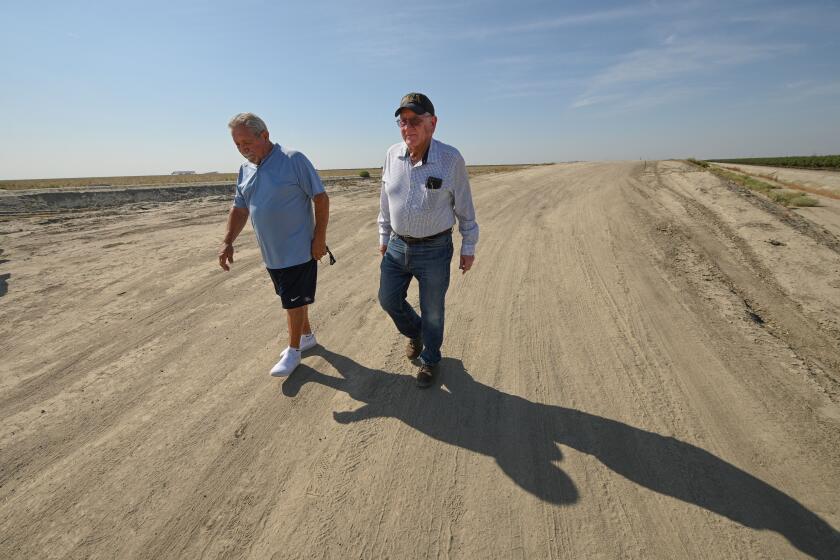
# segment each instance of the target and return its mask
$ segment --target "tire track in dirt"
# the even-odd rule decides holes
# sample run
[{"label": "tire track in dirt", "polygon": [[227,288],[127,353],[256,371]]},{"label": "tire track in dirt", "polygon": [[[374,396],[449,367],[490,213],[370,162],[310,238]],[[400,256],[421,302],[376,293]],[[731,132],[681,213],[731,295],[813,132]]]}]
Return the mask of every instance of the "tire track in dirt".
[{"label": "tire track in dirt", "polygon": [[[743,239],[723,223],[712,211],[672,188],[667,187],[657,172],[656,179],[658,186],[664,189],[686,210],[691,222],[682,223],[681,227],[686,230],[682,237],[704,252],[708,262],[712,263],[727,287],[743,301],[746,313],[795,353],[811,364],[811,374],[835,403],[840,403],[840,344],[838,333],[824,332],[818,323],[803,316],[802,310],[775,281],[772,273],[765,267]],[[779,212],[776,208],[770,212],[763,203],[760,208],[779,218]],[[798,222],[807,221],[797,215]],[[811,229],[796,227],[797,231]],[[755,199],[754,194],[749,200]]]},{"label": "tire track in dirt", "polygon": [[[211,273],[227,204],[217,202],[173,203],[141,214],[79,220],[37,226],[11,245],[14,278],[26,279],[3,297],[4,317],[24,317],[50,283],[36,274],[41,266],[62,274],[90,254],[84,281],[103,293],[74,301],[75,281],[49,288],[50,302],[37,308],[53,325],[38,316],[6,329],[10,374],[2,379],[0,471],[8,474],[0,491],[0,557],[248,558],[377,557],[403,558],[832,557],[840,515],[832,496],[839,483],[838,424],[797,358],[785,356],[786,344],[746,317],[743,296],[729,286],[747,283],[754,310],[776,325],[773,309],[786,311],[796,298],[770,282],[780,263],[766,263],[693,187],[707,189],[725,207],[733,193],[667,163],[618,162],[548,166],[476,179],[473,188],[482,234],[475,269],[462,276],[453,265],[440,385],[418,392],[400,337],[377,304],[376,192],[344,192],[334,195],[329,241],[340,262],[321,269],[313,321],[321,346],[305,355],[301,368],[283,382],[265,375],[283,344],[281,317],[250,237],[243,238],[233,274]],[[115,282],[108,260],[125,267],[145,266],[148,271],[128,283]],[[768,313],[761,297],[783,300]],[[79,243],[88,243],[112,247],[89,253]],[[814,310],[798,311],[802,322],[815,321]],[[58,380],[44,373],[67,364]],[[107,295],[127,288],[128,301]],[[808,360],[813,348],[803,345],[801,359]]]}]

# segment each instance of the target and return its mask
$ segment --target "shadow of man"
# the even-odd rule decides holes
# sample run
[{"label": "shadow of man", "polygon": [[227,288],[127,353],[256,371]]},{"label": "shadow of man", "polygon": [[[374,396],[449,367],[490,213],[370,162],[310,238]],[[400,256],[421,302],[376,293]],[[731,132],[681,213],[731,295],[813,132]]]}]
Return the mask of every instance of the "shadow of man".
[{"label": "shadow of man", "polygon": [[341,374],[342,378],[331,377],[303,365],[283,383],[282,390],[286,396],[295,396],[305,383],[314,382],[336,389],[365,404],[352,412],[334,412],[334,419],[343,424],[378,418],[394,418],[437,440],[494,458],[501,470],[520,487],[543,500],[561,505],[579,501],[579,493],[571,478],[556,465],[563,457],[558,443],[595,457],[611,470],[648,489],[706,509],[750,528],[777,532],[802,552],[816,558],[840,558],[840,534],[825,521],[789,496],[710,453],[693,445],[606,418],[563,407],[532,402],[476,382],[467,372],[460,360],[444,358],[439,365],[438,383],[433,387],[418,393],[413,377],[369,369],[346,357],[319,347],[312,353],[321,356]]},{"label": "shadow of man", "polygon": [[4,274],[0,274],[0,297],[6,295],[8,288],[8,284],[7,282],[11,275],[9,272]]}]

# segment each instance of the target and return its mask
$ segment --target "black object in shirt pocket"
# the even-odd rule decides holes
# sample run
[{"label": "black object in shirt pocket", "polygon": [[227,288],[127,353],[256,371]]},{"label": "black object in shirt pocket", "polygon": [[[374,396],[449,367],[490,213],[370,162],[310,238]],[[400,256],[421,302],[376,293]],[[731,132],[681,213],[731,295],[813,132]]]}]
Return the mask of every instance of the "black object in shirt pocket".
[{"label": "black object in shirt pocket", "polygon": [[442,179],[430,176],[428,176],[425,185],[426,189],[431,189],[436,190],[442,188]]}]

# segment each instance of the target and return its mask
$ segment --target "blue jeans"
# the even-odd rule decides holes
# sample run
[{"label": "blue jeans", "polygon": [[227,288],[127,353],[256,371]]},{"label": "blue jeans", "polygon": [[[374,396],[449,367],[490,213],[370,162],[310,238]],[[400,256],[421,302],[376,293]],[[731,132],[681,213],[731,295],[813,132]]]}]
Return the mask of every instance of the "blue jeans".
[{"label": "blue jeans", "polygon": [[[399,238],[392,236],[380,266],[380,284],[378,297],[381,306],[391,317],[400,333],[409,338],[416,338],[422,336],[423,348],[420,359],[424,364],[435,365],[441,360],[440,348],[442,344],[444,329],[445,297],[450,281],[450,264],[453,254],[452,235],[448,234],[423,243],[409,245]],[[406,300],[407,290],[412,278],[416,278],[419,284],[420,316]]]}]

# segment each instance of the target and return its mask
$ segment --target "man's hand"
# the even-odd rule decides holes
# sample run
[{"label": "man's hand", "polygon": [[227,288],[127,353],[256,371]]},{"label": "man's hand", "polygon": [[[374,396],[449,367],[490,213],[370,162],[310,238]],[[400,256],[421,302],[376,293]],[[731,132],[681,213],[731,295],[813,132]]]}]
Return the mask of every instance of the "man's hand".
[{"label": "man's hand", "polygon": [[219,264],[224,271],[229,271],[230,267],[228,266],[227,262],[233,263],[234,248],[232,243],[225,243],[220,251],[218,256],[219,260]]},{"label": "man's hand", "polygon": [[314,196],[313,201],[315,222],[313,238],[311,245],[311,254],[312,258],[318,261],[327,253],[326,244],[326,232],[329,219],[329,198],[325,191]]},{"label": "man's hand", "polygon": [[326,253],[326,243],[325,239],[318,236],[315,236],[312,241],[311,246],[311,254],[312,258],[319,261]]},{"label": "man's hand", "polygon": [[387,245],[380,245],[379,247],[379,251],[380,255],[384,257],[385,254],[387,250]]},{"label": "man's hand", "polygon": [[460,262],[459,267],[463,274],[470,270],[473,264],[475,259],[474,255],[460,255]]},{"label": "man's hand", "polygon": [[218,256],[219,260],[219,264],[223,270],[228,271],[230,270],[228,263],[233,263],[233,257],[234,251],[233,246],[233,242],[237,237],[244,227],[248,220],[249,212],[247,208],[239,208],[234,206],[229,211],[226,234],[223,240],[223,245]]}]

